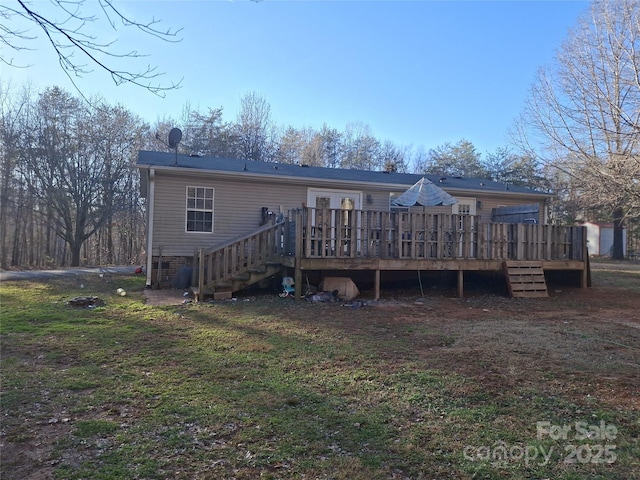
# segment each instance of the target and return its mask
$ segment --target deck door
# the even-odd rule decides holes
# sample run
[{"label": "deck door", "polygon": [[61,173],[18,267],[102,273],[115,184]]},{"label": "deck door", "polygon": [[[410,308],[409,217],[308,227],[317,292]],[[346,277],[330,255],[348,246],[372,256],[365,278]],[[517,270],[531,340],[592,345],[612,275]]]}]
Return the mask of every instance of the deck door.
[{"label": "deck door", "polygon": [[452,206],[452,213],[458,215],[458,223],[457,227],[459,232],[458,237],[458,257],[463,257],[464,253],[464,243],[465,239],[471,243],[469,249],[469,254],[471,258],[475,258],[476,254],[476,233],[473,229],[469,232],[464,232],[465,217],[473,215],[476,215],[476,198],[457,198],[458,202]]},{"label": "deck door", "polygon": [[[325,239],[325,248],[332,252],[336,252],[336,241],[340,242],[343,254],[348,253],[350,246],[349,242],[355,234],[359,238],[359,230],[355,232],[351,229],[358,228],[356,210],[360,210],[362,203],[362,193],[354,191],[322,190],[310,189],[308,193],[308,205],[313,208],[311,223],[315,230],[316,239],[321,237]],[[327,209],[341,211],[331,212]]]}]

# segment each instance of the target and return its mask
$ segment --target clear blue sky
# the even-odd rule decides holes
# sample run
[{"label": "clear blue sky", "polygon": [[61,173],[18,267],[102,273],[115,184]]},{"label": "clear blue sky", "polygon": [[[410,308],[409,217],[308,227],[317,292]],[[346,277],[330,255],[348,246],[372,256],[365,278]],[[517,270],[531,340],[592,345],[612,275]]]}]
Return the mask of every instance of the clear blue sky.
[{"label": "clear blue sky", "polygon": [[[143,1],[115,0],[115,4],[127,15],[142,20],[160,18],[164,27],[182,28],[180,43],[166,43],[125,28],[103,30],[121,51],[135,50],[150,55],[139,62],[158,66],[167,83],[182,80],[182,87],[161,98],[133,86],[115,86],[107,74],[97,71],[76,82],[86,95],[100,94],[113,103],[121,103],[149,122],[165,116],[179,118],[186,102],[195,108],[223,107],[225,121],[235,121],[242,95],[256,91],[269,102],[276,125],[319,128],[324,123],[341,131],[351,122],[367,123],[378,140],[391,140],[398,145],[431,148],[464,138],[472,142],[483,155],[508,144],[507,131],[521,110],[538,67],[548,65],[580,14],[586,11],[590,3],[576,0],[558,1],[287,1],[265,0],[259,3],[244,1]],[[19,85],[29,79],[37,88],[57,84],[73,92],[73,86],[60,70],[50,48],[41,40],[29,45],[37,51],[16,53],[13,60],[31,64],[30,68],[17,70],[1,65],[0,78]],[[44,0],[35,0],[34,6],[45,4]]]}]

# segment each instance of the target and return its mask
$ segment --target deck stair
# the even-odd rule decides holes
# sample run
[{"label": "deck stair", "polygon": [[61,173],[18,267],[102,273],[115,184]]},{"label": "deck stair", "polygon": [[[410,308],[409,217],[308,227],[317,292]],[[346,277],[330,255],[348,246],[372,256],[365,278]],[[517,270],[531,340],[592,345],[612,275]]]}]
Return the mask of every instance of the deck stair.
[{"label": "deck stair", "polygon": [[548,297],[547,287],[543,268],[541,262],[531,261],[505,261],[503,265],[510,296],[516,298],[535,298]]},{"label": "deck stair", "polygon": [[275,260],[265,263],[259,267],[248,269],[245,273],[237,275],[231,278],[231,283],[228,288],[231,288],[232,291],[236,291],[241,290],[251,285],[258,283],[271,277],[281,272],[282,268],[282,263]]},{"label": "deck stair", "polygon": [[207,251],[201,249],[195,253],[197,268],[194,272],[191,289],[197,302],[203,300],[207,296],[217,299],[231,298],[233,293],[260,282],[278,274],[282,273],[283,265],[282,257],[283,249],[281,242],[283,227],[282,223],[260,227],[257,231]]}]

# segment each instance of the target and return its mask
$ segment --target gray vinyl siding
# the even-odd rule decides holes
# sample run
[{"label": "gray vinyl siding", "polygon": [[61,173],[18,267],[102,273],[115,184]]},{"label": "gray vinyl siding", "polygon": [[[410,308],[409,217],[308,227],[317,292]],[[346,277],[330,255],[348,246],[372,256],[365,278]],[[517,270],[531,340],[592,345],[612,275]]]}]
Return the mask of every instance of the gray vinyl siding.
[{"label": "gray vinyl siding", "polygon": [[[519,205],[529,203],[538,203],[540,207],[540,212],[544,212],[544,201],[540,201],[539,197],[513,196],[475,192],[470,192],[449,190],[448,193],[457,198],[474,198],[477,202],[482,201],[482,209],[476,209],[476,215],[480,216],[483,222],[491,222],[491,209],[500,206],[508,206]],[[389,189],[382,192],[374,193],[370,191],[372,197],[373,203],[368,206],[364,201],[363,210],[389,210],[389,197],[390,193],[401,193],[405,190]],[[437,207],[428,207],[428,212],[435,214],[451,213],[451,206],[439,206]],[[422,211],[424,207],[412,207],[411,211]],[[366,192],[363,197],[366,198],[367,194]]]},{"label": "gray vinyl siding", "polygon": [[[213,234],[201,233],[185,233],[186,209],[186,186],[212,187],[211,181],[204,181],[188,180],[182,177],[168,177],[156,174],[155,184],[153,250],[153,255],[159,255],[159,247],[162,247],[162,256],[188,256],[193,254],[195,248],[211,245],[213,241]],[[214,191],[214,223],[215,219],[215,189]]]},{"label": "gray vinyl siding", "polygon": [[[163,256],[191,256],[196,249],[212,247],[250,233],[258,228],[261,222],[261,208],[266,207],[277,213],[282,205],[283,210],[301,207],[307,196],[307,187],[291,183],[275,185],[252,179],[239,180],[202,175],[191,177],[156,174],[155,192],[153,246],[153,254],[157,255],[161,245]],[[213,233],[193,232],[185,232],[186,203],[185,202],[187,186],[206,187],[214,188]]]},{"label": "gray vinyl siding", "polygon": [[[367,210],[389,210],[389,193],[405,191],[398,187],[363,185],[357,182],[337,182],[300,179],[268,178],[238,174],[234,176],[199,172],[190,175],[156,170],[155,179],[154,228],[152,255],[158,255],[160,245],[164,256],[191,256],[197,248],[209,248],[235,239],[255,231],[261,224],[261,208],[266,207],[276,213],[300,207],[307,202],[307,192],[309,188],[348,190],[362,193],[362,209]],[[213,233],[186,232],[186,189],[190,186],[214,188]],[[539,202],[541,197],[512,196],[448,190],[455,197],[474,198],[483,202],[483,208],[476,212],[485,221],[490,221],[491,209],[500,205],[512,205]],[[451,207],[430,207],[429,213],[451,213]]]}]

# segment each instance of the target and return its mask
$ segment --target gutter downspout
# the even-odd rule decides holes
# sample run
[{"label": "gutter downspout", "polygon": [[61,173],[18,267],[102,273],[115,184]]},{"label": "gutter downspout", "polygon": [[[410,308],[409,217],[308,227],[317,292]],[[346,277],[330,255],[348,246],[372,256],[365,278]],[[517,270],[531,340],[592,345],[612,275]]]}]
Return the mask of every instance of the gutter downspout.
[{"label": "gutter downspout", "polygon": [[146,287],[151,287],[152,283],[152,264],[153,242],[154,220],[155,187],[155,169],[151,168],[148,174],[147,208],[147,256],[146,279]]}]

